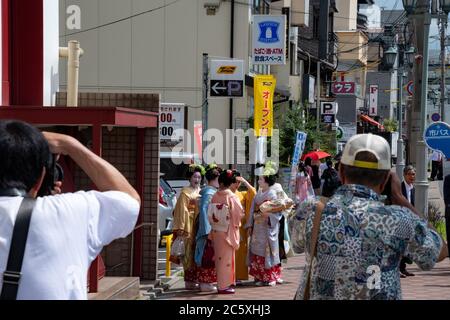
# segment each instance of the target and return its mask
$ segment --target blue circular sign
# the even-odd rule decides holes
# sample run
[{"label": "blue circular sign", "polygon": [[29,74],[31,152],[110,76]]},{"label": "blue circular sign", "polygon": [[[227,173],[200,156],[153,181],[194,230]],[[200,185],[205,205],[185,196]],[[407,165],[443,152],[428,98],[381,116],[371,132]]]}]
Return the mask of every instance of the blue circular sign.
[{"label": "blue circular sign", "polygon": [[436,122],[440,121],[440,114],[438,113],[433,113],[431,117],[432,121]]}]

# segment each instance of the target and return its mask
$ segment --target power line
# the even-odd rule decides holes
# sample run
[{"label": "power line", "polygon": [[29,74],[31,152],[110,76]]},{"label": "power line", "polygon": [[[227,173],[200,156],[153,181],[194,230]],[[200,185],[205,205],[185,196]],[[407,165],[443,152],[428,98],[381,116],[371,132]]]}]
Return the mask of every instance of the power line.
[{"label": "power line", "polygon": [[168,7],[173,5],[177,3],[182,0],[176,0],[172,2],[165,5],[142,12],[120,19],[101,25],[84,30],[71,33],[60,36],[61,37],[73,36],[74,35],[84,33],[90,31],[96,30],[101,28],[125,21],[139,16],[157,11]]}]

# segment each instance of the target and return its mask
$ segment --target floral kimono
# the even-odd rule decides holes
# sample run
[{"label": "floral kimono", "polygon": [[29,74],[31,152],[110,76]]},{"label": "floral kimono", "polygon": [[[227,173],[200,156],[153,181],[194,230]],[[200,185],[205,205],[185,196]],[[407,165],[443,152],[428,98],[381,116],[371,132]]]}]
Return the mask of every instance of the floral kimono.
[{"label": "floral kimono", "polygon": [[174,218],[173,229],[175,234],[179,231],[183,231],[185,240],[185,254],[183,260],[184,277],[185,281],[197,283],[198,279],[197,269],[194,260],[195,236],[195,231],[194,222],[196,218],[196,204],[199,196],[199,192],[191,187],[189,186],[183,188],[174,210]]},{"label": "floral kimono", "polygon": [[216,271],[214,261],[214,251],[212,241],[207,238],[211,232],[211,226],[208,219],[208,205],[211,203],[211,199],[217,191],[217,189],[211,186],[207,186],[200,191],[200,196],[198,210],[199,211],[198,218],[198,229],[196,233],[195,260],[198,270],[198,281],[201,283],[213,283],[217,281]]},{"label": "floral kimono", "polygon": [[250,212],[253,200],[256,194],[256,188],[252,188],[247,191],[239,192],[238,190],[235,194],[238,198],[244,210],[245,215],[241,221],[240,234],[240,245],[238,250],[236,253],[236,280],[248,280],[248,272],[247,257],[248,251],[247,234],[245,226],[250,217]]},{"label": "floral kimono", "polygon": [[269,188],[266,192],[259,191],[255,197],[252,205],[250,219],[247,224],[247,228],[253,228],[250,244],[249,253],[250,273],[255,279],[255,281],[260,281],[268,283],[281,279],[281,266],[279,246],[279,241],[280,221],[282,218],[282,213],[272,213],[268,218],[264,218],[259,210],[259,206],[265,202],[278,199],[277,192],[273,189]]},{"label": "floral kimono", "polygon": [[217,274],[217,279],[218,289],[222,290],[235,284],[236,280],[235,275],[235,251],[239,248],[240,238],[239,228],[241,224],[241,220],[244,216],[244,211],[238,199],[231,190],[217,191],[210,203],[219,204],[227,204],[230,214],[229,226],[227,232],[213,230],[212,234],[215,256],[215,262]]}]

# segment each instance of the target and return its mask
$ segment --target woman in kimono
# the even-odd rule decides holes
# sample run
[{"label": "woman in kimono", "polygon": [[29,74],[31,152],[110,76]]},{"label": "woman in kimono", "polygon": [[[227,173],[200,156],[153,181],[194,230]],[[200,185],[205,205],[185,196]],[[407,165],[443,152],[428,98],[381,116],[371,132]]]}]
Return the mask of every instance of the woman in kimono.
[{"label": "woman in kimono", "polygon": [[[247,239],[248,241],[247,232],[245,226],[248,220],[250,215],[250,211],[253,200],[256,194],[256,190],[248,181],[243,178],[239,172],[234,171],[234,175],[236,179],[236,182],[232,184],[230,188],[233,193],[237,196],[244,210],[245,215],[241,221],[240,234],[240,243],[238,251],[236,253],[236,278],[237,282],[249,279],[248,270],[247,260],[248,248]],[[248,190],[244,191],[238,191],[242,184]]]},{"label": "woman in kimono", "polygon": [[310,197],[314,197],[315,195],[310,176],[307,167],[304,162],[300,162],[298,169],[298,173],[296,178],[295,199],[295,203],[299,204],[303,203],[306,199]]},{"label": "woman in kimono", "polygon": [[208,219],[208,207],[211,202],[211,199],[219,187],[219,183],[218,180],[221,170],[217,165],[211,164],[206,167],[206,172],[205,177],[207,181],[207,186],[203,188],[200,192],[198,211],[198,229],[196,235],[195,258],[195,262],[198,268],[198,280],[200,283],[200,290],[203,292],[214,292],[218,290],[213,284],[217,281],[217,277],[214,259],[214,251],[211,239],[210,241],[211,226]]},{"label": "woman in kimono", "polygon": [[240,238],[239,228],[241,224],[241,220],[244,216],[244,211],[237,197],[230,189],[231,184],[236,181],[233,173],[230,169],[221,173],[219,177],[220,188],[211,199],[211,205],[217,205],[224,204],[228,206],[229,215],[227,219],[228,225],[225,231],[218,231],[214,225],[214,216],[210,217],[210,221],[213,225],[213,229],[212,236],[215,254],[215,261],[218,284],[218,294],[234,294],[235,290],[231,287],[236,284],[235,275],[235,251],[239,248]]},{"label": "woman in kimono", "polygon": [[201,182],[205,172],[203,167],[199,165],[191,165],[187,174],[187,178],[189,179],[190,185],[182,189],[173,213],[174,217],[173,227],[174,235],[174,240],[179,237],[183,238],[185,245],[185,254],[183,258],[183,263],[185,286],[189,290],[199,289],[197,269],[194,261],[195,231],[194,224],[196,217],[196,205],[200,190]]},{"label": "woman in kimono", "polygon": [[254,278],[256,286],[274,286],[283,282],[281,278],[281,264],[279,246],[280,221],[283,216],[281,212],[275,213],[268,211],[264,213],[260,212],[260,207],[264,202],[277,200],[278,196],[276,190],[270,187],[276,183],[276,171],[271,168],[266,168],[263,173],[259,178],[258,182],[260,189],[255,197],[252,205],[250,219],[247,224],[248,234],[251,236],[249,253],[250,273]]}]

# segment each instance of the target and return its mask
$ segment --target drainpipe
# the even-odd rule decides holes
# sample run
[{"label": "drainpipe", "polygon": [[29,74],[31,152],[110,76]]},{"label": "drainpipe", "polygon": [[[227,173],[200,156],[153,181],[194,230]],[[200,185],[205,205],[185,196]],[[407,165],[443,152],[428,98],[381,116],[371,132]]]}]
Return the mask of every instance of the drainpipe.
[{"label": "drainpipe", "polygon": [[67,81],[67,107],[78,107],[78,90],[79,76],[80,58],[84,53],[83,49],[80,48],[80,43],[74,40],[70,40],[68,46],[69,47],[63,47],[59,49],[59,56],[62,58],[68,58]]}]

